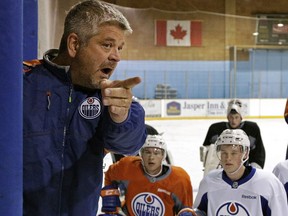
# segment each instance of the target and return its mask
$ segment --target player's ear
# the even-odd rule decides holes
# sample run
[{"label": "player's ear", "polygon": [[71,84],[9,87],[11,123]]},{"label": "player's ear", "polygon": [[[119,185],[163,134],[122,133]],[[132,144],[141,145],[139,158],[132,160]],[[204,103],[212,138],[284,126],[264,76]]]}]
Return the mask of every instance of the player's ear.
[{"label": "player's ear", "polygon": [[166,155],[164,150],[162,148],[162,157],[163,155],[162,161],[165,161],[166,159]]},{"label": "player's ear", "polygon": [[67,40],[67,50],[69,54],[70,57],[75,57],[78,49],[79,49],[79,38],[77,34],[76,33],[72,33],[68,35]]},{"label": "player's ear", "polygon": [[248,160],[249,156],[249,150],[247,148],[245,151],[245,155],[244,160]]}]

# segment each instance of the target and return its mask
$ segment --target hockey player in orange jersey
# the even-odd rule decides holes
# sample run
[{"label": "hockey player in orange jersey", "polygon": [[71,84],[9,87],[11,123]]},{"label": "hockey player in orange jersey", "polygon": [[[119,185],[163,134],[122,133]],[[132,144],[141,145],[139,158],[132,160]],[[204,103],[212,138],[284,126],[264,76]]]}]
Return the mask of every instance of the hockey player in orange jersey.
[{"label": "hockey player in orange jersey", "polygon": [[130,216],[134,215],[165,216],[169,215],[170,216],[176,215],[183,207],[192,205],[193,199],[192,185],[188,173],[180,167],[163,163],[167,153],[166,143],[161,135],[148,135],[145,143],[139,152],[140,156],[126,156],[116,163],[111,165],[105,174],[105,186],[102,190],[101,194],[103,203],[102,206],[102,211],[106,213],[105,215],[115,214],[122,215],[118,212],[120,203],[117,193],[119,187],[120,194],[124,199],[121,204],[122,210],[125,214]]}]

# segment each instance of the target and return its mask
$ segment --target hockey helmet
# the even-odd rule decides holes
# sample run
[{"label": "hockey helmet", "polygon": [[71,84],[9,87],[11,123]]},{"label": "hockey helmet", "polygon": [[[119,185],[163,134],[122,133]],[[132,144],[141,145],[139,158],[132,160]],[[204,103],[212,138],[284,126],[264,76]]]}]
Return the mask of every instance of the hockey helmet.
[{"label": "hockey helmet", "polygon": [[[232,171],[226,171],[231,175],[237,173],[244,164],[249,158],[250,147],[250,143],[249,139],[247,135],[243,130],[239,129],[225,129],[221,134],[217,140],[215,144],[216,146],[216,153],[219,160],[222,161],[222,156],[221,145],[231,145],[233,149],[239,147],[242,154],[242,156],[241,163],[237,169],[231,172]],[[226,155],[227,157],[227,154],[223,153],[224,157]]]},{"label": "hockey helmet", "polygon": [[232,99],[234,100],[230,100],[228,103],[227,116],[230,114],[234,114],[238,113],[241,117],[242,119],[243,115],[242,103],[241,101],[237,99]]},{"label": "hockey helmet", "polygon": [[216,146],[227,144],[234,145],[242,145],[242,146],[250,148],[250,142],[248,137],[246,133],[241,129],[225,129],[218,138],[215,144],[216,144]]},{"label": "hockey helmet", "polygon": [[167,146],[165,141],[162,136],[163,135],[149,135],[148,133],[146,140],[139,153],[140,153],[140,157],[141,156],[143,149],[150,147],[150,148],[152,147],[162,149],[164,152],[164,158],[166,158],[167,150]]},{"label": "hockey helmet", "polygon": [[248,149],[249,151],[250,147],[250,141],[246,133],[241,129],[225,129],[218,138],[215,144],[216,144],[216,150],[218,151],[220,150],[219,146],[222,145],[226,144],[227,145],[238,145],[243,146],[243,150]]}]

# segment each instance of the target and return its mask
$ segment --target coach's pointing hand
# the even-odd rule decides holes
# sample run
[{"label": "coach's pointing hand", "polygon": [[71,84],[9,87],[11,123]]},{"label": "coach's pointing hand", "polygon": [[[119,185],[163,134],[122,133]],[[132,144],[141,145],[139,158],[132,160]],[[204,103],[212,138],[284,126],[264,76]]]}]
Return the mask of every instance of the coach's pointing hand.
[{"label": "coach's pointing hand", "polygon": [[124,80],[115,80],[113,81],[109,80],[105,80],[100,83],[101,91],[103,100],[103,104],[108,107],[109,113],[112,120],[117,123],[121,123],[121,122],[125,121],[128,115],[129,111],[132,101],[132,88],[136,85],[140,83],[141,81],[140,77],[135,77]]}]

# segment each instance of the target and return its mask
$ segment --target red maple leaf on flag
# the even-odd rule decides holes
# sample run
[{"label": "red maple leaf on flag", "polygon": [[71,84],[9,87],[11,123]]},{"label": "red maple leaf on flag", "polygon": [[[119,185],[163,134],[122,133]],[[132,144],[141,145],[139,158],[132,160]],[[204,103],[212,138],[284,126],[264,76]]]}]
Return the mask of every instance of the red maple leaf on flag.
[{"label": "red maple leaf on flag", "polygon": [[182,25],[181,27],[179,23],[175,28],[175,30],[170,30],[170,33],[176,41],[176,39],[180,40],[184,40],[182,39],[186,36],[187,32],[186,30],[182,30]]}]

